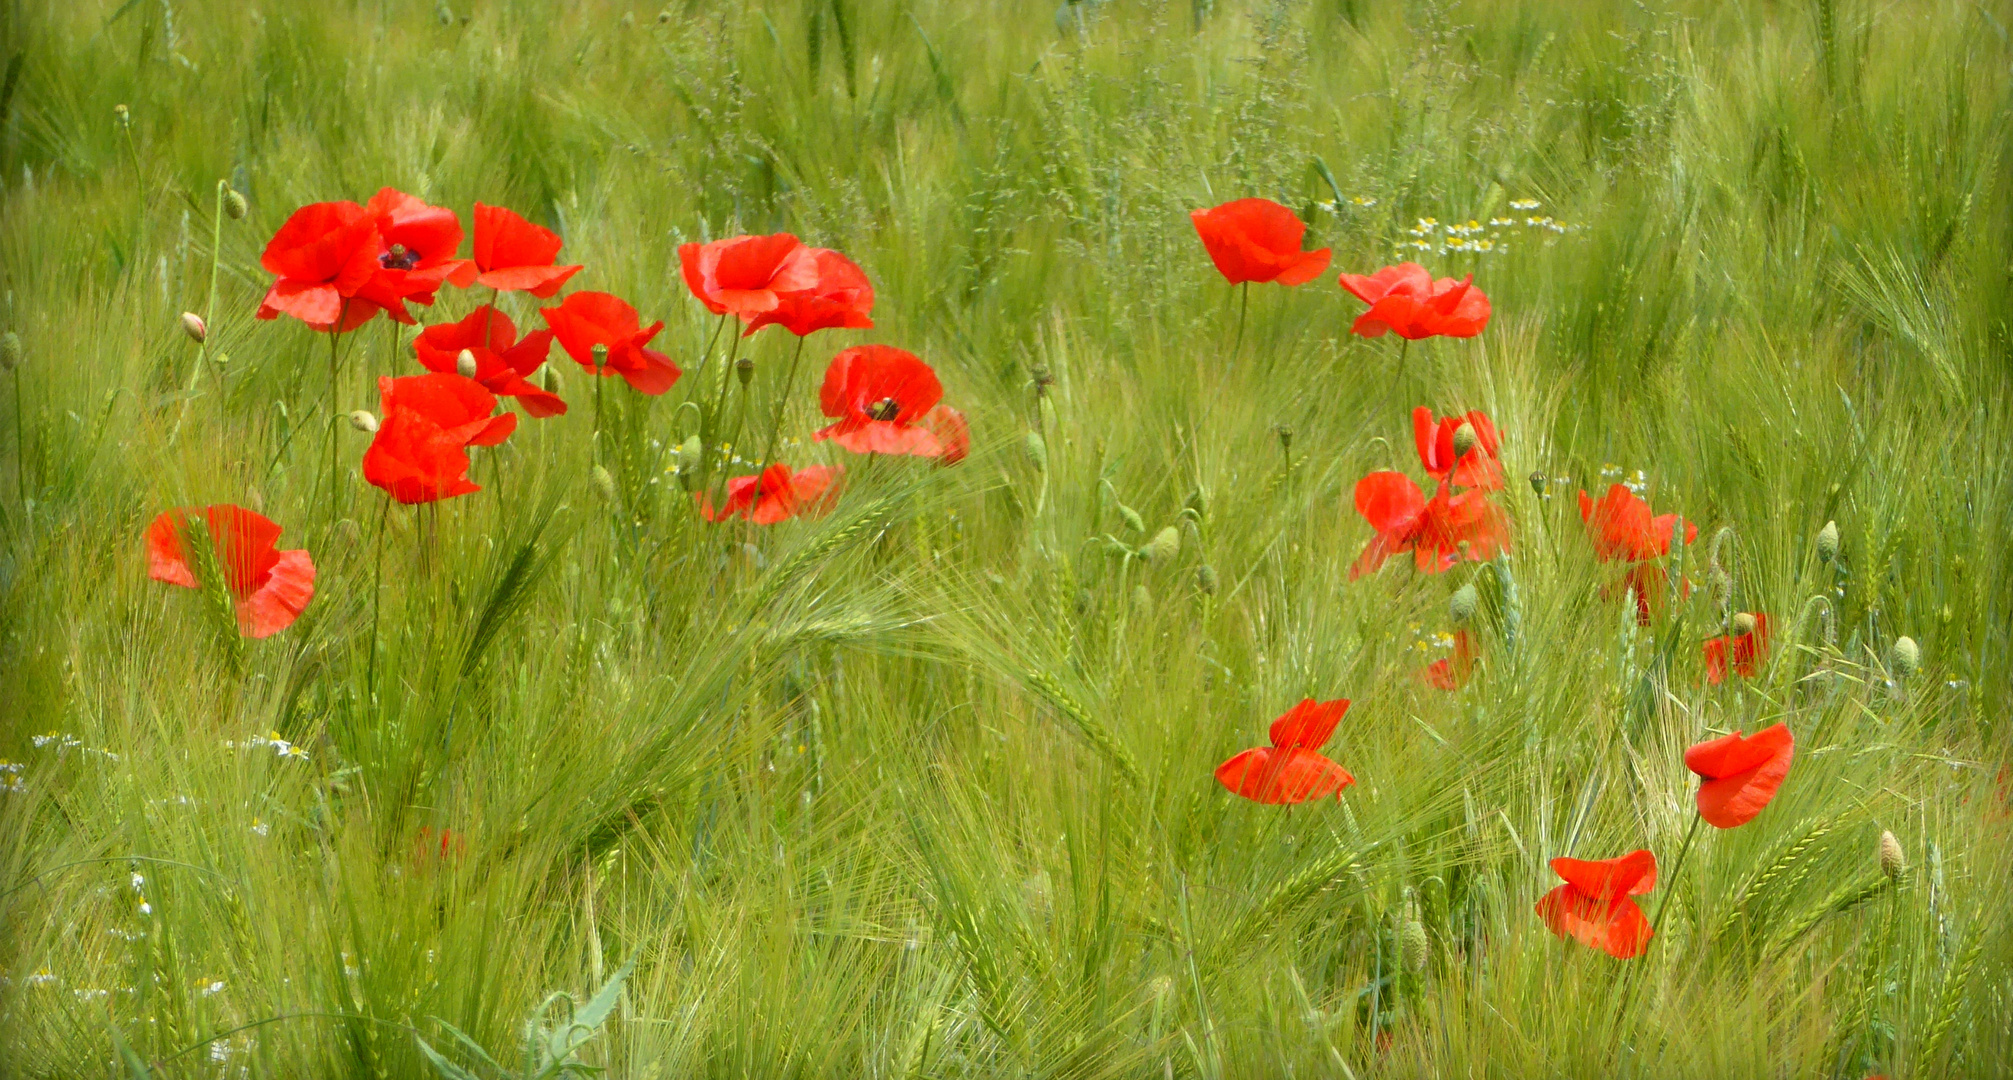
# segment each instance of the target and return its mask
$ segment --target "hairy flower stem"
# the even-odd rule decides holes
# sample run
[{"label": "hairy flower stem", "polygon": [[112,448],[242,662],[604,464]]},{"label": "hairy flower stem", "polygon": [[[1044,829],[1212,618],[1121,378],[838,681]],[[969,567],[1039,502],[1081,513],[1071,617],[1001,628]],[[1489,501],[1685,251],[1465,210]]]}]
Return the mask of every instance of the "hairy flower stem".
[{"label": "hairy flower stem", "polygon": [[217,183],[213,225],[212,247],[207,301],[201,313],[207,328],[203,341],[199,343],[198,352],[189,379],[179,415],[169,437],[170,446],[176,442],[207,359],[208,341],[216,329],[208,324],[214,319],[220,256],[221,225],[224,215],[224,202],[229,182],[220,179]]},{"label": "hairy flower stem", "polygon": [[802,357],[806,338],[800,336],[784,383],[776,402],[771,431],[761,459],[757,463],[759,473],[766,470],[773,461],[787,404]]},{"label": "hairy flower stem", "polygon": [[340,329],[345,321],[349,301],[345,300],[335,323],[330,327],[329,378],[329,408],[328,429],[329,467],[328,471],[330,516],[332,520],[338,515],[338,450],[339,426],[343,419],[338,400],[338,342]]},{"label": "hairy flower stem", "polygon": [[604,375],[602,354],[595,354],[594,377],[595,394],[594,403],[594,427],[591,445],[592,461],[596,464],[601,464],[602,454],[601,442],[602,422],[602,384]]},{"label": "hairy flower stem", "polygon": [[720,445],[718,438],[720,422],[729,385],[733,380],[733,363],[738,357],[738,348],[742,338],[737,334],[731,344],[727,360],[722,369],[719,391],[711,411],[703,415],[702,424],[709,429],[714,438],[709,440],[712,444],[709,450],[717,450]]},{"label": "hairy flower stem", "polygon": [[[739,400],[734,427],[731,434],[723,445],[731,447],[738,439],[747,414],[751,395],[749,387],[744,385]],[[731,466],[731,454],[728,462],[723,462],[717,477],[720,495],[724,499]],[[760,486],[760,474],[758,470],[756,483],[755,498],[759,499],[761,493]],[[754,503],[749,503],[749,513],[752,517]]]},{"label": "hairy flower stem", "polygon": [[1249,290],[1249,281],[1240,284],[1240,298],[1238,322],[1231,357],[1233,363],[1241,353],[1241,344],[1248,310]]},{"label": "hairy flower stem", "polygon": [[1663,920],[1670,907],[1675,894],[1677,878],[1693,845],[1703,817],[1695,812],[1694,818],[1678,855],[1666,879],[1667,887],[1665,895],[1651,924],[1650,941],[1655,941]]},{"label": "hairy flower stem", "polygon": [[374,702],[376,692],[375,665],[379,639],[384,534],[392,499],[387,495],[383,501],[374,544],[375,549],[373,585],[371,634],[367,662],[367,693]]}]

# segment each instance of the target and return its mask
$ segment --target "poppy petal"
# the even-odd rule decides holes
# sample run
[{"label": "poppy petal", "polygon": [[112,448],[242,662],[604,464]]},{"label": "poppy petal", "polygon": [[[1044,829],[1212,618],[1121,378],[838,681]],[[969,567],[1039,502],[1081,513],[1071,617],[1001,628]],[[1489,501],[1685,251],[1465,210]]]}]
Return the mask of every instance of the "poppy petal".
[{"label": "poppy petal", "polygon": [[268,637],[292,624],[313,598],[317,570],[306,550],[281,551],[264,584],[239,604],[238,613],[240,629],[245,636],[257,639]]},{"label": "poppy petal", "polygon": [[1326,743],[1350,706],[1350,699],[1339,699],[1323,702],[1309,698],[1303,700],[1272,723],[1269,730],[1269,737],[1274,747],[1285,749],[1299,748],[1318,749]]}]

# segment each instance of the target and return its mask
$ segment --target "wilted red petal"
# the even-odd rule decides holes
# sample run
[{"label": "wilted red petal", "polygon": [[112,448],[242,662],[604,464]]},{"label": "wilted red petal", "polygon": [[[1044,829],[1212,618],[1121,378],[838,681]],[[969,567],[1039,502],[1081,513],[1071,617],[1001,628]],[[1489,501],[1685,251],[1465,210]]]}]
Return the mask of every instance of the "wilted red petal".
[{"label": "wilted red petal", "polygon": [[1269,737],[1274,747],[1282,749],[1300,748],[1318,750],[1329,738],[1350,706],[1350,699],[1338,699],[1322,702],[1309,698],[1303,700],[1273,722],[1269,730]]}]

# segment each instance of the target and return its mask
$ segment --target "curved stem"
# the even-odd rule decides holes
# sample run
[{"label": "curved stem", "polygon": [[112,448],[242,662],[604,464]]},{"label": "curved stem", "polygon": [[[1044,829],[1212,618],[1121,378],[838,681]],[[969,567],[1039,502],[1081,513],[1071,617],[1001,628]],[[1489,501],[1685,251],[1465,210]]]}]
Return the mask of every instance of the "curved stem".
[{"label": "curved stem", "polygon": [[790,393],[793,388],[803,353],[806,339],[800,336],[785,381],[777,400],[771,432],[761,459],[758,463],[758,475],[772,463]]}]

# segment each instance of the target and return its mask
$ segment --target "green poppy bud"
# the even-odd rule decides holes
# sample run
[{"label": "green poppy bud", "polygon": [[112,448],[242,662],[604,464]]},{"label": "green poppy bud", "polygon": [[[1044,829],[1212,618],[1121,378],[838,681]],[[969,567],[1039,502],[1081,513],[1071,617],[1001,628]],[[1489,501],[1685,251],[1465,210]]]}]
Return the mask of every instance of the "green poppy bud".
[{"label": "green poppy bud", "polygon": [[207,336],[207,329],[204,320],[197,314],[185,311],[181,314],[180,321],[185,334],[198,344],[205,343]]},{"label": "green poppy bud", "polygon": [[1183,544],[1196,551],[1201,551],[1202,539],[1199,526],[1194,517],[1184,516],[1180,519],[1181,537]]},{"label": "green poppy bud", "polygon": [[1118,510],[1121,518],[1129,529],[1144,534],[1146,528],[1142,518],[1136,511],[1120,503]]},{"label": "green poppy bud", "polygon": [[1478,590],[1472,582],[1457,590],[1450,599],[1449,611],[1452,621],[1457,625],[1467,624],[1475,614],[1479,601]]},{"label": "green poppy bud", "polygon": [[1025,442],[1027,454],[1037,471],[1046,473],[1047,468],[1047,452],[1045,440],[1041,433],[1037,431],[1028,431]]},{"label": "green poppy bud", "polygon": [[1910,679],[1919,669],[1921,660],[1920,646],[1909,636],[1903,636],[1896,639],[1891,648],[1890,663],[1895,674],[1902,680]]},{"label": "green poppy bud", "polygon": [[1906,870],[1905,856],[1898,840],[1892,832],[1884,830],[1880,836],[1878,846],[1878,860],[1882,872],[1891,881],[1898,883]]},{"label": "green poppy bud", "polygon": [[131,119],[129,107],[125,103],[115,104],[115,117],[118,123],[123,127],[129,127],[131,123]]},{"label": "green poppy bud", "polygon": [[356,410],[349,414],[349,422],[356,431],[367,433],[376,433],[379,429],[379,420],[371,413],[364,410]]},{"label": "green poppy bud", "polygon": [[1134,588],[1132,599],[1135,613],[1141,617],[1150,617],[1153,612],[1154,603],[1151,591],[1142,583]]},{"label": "green poppy bud", "polygon": [[1193,510],[1199,518],[1207,519],[1207,507],[1208,497],[1203,489],[1197,488],[1189,495],[1184,504],[1186,508]]},{"label": "green poppy bud", "polygon": [[753,377],[755,370],[755,365],[751,358],[743,357],[735,361],[734,368],[737,379],[744,388],[749,384]]},{"label": "green poppy bud", "polygon": [[462,377],[471,379],[475,378],[478,370],[477,360],[471,349],[464,348],[458,352],[456,363],[456,370]]},{"label": "green poppy bud", "polygon": [[11,371],[18,367],[23,359],[24,352],[21,340],[16,332],[8,331],[0,335],[0,370]]},{"label": "green poppy bud", "polygon": [[1466,456],[1468,452],[1475,447],[1478,437],[1476,431],[1472,424],[1464,422],[1455,431],[1452,438],[1452,444],[1456,461]]},{"label": "green poppy bud", "polygon": [[242,194],[233,189],[227,189],[224,198],[224,209],[227,216],[234,220],[241,220],[247,216],[248,206],[246,199]]},{"label": "green poppy bud", "polygon": [[1150,563],[1170,563],[1180,554],[1181,539],[1179,530],[1173,526],[1168,526],[1159,531],[1149,542],[1141,547],[1140,553],[1144,559]]},{"label": "green poppy bud", "polygon": [[1742,612],[1737,614],[1731,619],[1730,631],[1733,636],[1744,636],[1752,633],[1757,625],[1757,619],[1752,613]]},{"label": "green poppy bud", "polygon": [[1822,562],[1828,563],[1835,559],[1839,550],[1839,531],[1835,521],[1827,521],[1816,537],[1816,546],[1817,554]]},{"label": "green poppy bud", "polygon": [[595,487],[601,496],[612,505],[619,503],[619,496],[614,478],[606,468],[600,465],[594,465],[591,471],[591,479]]},{"label": "green poppy bud", "polygon": [[1406,969],[1416,972],[1422,970],[1426,965],[1429,953],[1429,941],[1423,924],[1415,918],[1409,918],[1403,924],[1400,935],[1401,952]]},{"label": "green poppy bud", "polygon": [[549,393],[557,393],[561,387],[560,378],[556,365],[548,364],[544,367],[542,379],[544,389]]},{"label": "green poppy bud", "polygon": [[699,435],[695,433],[682,442],[677,451],[678,474],[682,485],[689,491],[693,490],[703,484],[705,471],[703,443]]},{"label": "green poppy bud", "polygon": [[1204,563],[1197,568],[1197,587],[1206,595],[1215,595],[1219,587],[1219,580],[1217,572],[1210,564]]}]

